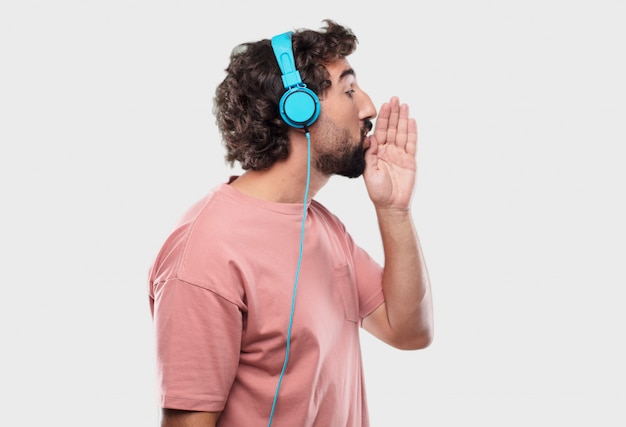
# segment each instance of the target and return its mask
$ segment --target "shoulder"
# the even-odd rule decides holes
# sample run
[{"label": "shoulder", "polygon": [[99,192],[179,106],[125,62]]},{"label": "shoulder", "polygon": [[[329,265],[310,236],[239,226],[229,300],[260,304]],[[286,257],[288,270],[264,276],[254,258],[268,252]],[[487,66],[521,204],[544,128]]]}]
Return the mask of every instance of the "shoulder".
[{"label": "shoulder", "polygon": [[310,206],[310,212],[319,220],[324,222],[330,226],[338,232],[347,233],[346,228],[344,224],[339,217],[329,210],[326,206],[321,203],[317,201],[313,200]]},{"label": "shoulder", "polygon": [[178,277],[192,266],[196,268],[207,264],[206,260],[215,259],[219,254],[218,246],[214,244],[224,240],[229,230],[224,225],[232,215],[233,208],[229,202],[228,197],[224,197],[222,186],[218,186],[187,209],[181,216],[165,239],[153,264],[151,271],[151,280],[160,281]]}]

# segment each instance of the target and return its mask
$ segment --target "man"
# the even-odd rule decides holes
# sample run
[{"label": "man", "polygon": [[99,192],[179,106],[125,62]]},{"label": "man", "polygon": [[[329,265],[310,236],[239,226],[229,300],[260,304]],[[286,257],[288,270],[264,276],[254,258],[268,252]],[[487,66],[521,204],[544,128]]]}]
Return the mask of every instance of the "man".
[{"label": "man", "polygon": [[[289,48],[274,47],[274,39],[244,44],[233,51],[225,80],[216,89],[215,113],[225,144],[229,163],[239,162],[246,172],[216,187],[185,214],[164,244],[150,272],[150,303],[155,325],[159,397],[163,409],[162,426],[215,426],[360,427],[369,425],[359,342],[359,327],[398,349],[423,349],[431,343],[433,330],[430,283],[411,215],[411,200],[416,177],[417,126],[407,107],[394,96],[381,107],[373,135],[367,136],[377,112],[368,95],[361,89],[346,57],[356,49],[357,38],[350,30],[328,19],[320,31],[300,30],[288,35]],[[384,268],[355,243],[339,219],[313,198],[334,174],[355,177],[362,175],[376,213],[384,249]],[[282,112],[286,85],[296,75],[296,91],[311,90],[313,101],[305,99],[306,118],[291,119],[301,113]],[[292,47],[298,73],[288,65]]]}]

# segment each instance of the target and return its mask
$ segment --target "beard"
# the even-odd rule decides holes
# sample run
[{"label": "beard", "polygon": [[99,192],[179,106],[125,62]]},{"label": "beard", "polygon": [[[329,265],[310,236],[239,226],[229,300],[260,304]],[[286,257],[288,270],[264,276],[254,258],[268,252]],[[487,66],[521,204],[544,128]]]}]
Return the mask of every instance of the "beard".
[{"label": "beard", "polygon": [[350,178],[355,178],[361,176],[366,168],[364,143],[366,135],[372,129],[372,123],[367,120],[362,130],[360,140],[358,144],[354,145],[354,138],[351,138],[347,131],[342,132],[337,145],[334,149],[329,152],[323,152],[319,153],[315,161],[315,166],[318,171],[325,175],[339,175]]},{"label": "beard", "polygon": [[360,143],[357,147],[346,147],[341,152],[337,151],[333,153],[326,153],[319,156],[316,161],[316,169],[320,172],[326,175],[330,175],[334,174],[344,176],[350,178],[355,178],[361,176],[365,169],[365,151]]}]

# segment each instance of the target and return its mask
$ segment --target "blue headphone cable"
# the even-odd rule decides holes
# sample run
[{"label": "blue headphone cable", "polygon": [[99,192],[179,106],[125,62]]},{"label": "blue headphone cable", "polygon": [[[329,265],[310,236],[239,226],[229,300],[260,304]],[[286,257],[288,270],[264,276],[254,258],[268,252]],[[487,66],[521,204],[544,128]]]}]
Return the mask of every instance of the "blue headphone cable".
[{"label": "blue headphone cable", "polygon": [[311,163],[311,148],[310,135],[307,127],[304,128],[307,141],[307,170],[305,191],[304,195],[302,220],[300,236],[299,255],[293,289],[289,322],[287,333],[285,355],[283,366],[279,378],[273,401],[272,407],[269,419],[268,426],[269,427],[271,426],[276,407],[279,392],[286,369],[288,362],[290,349],[293,320],[295,307],[297,286],[303,254],[303,249],[305,229],[305,224],[307,213],[307,205],[310,181]]}]

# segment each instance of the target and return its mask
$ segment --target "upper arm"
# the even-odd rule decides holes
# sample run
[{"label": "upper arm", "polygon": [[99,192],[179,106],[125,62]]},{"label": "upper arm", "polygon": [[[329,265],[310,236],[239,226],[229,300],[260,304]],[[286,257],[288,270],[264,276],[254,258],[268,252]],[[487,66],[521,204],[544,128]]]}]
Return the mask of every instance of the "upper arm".
[{"label": "upper arm", "polygon": [[163,409],[162,416],[161,427],[215,427],[220,414],[220,412],[208,412],[186,411],[171,409]]},{"label": "upper arm", "polygon": [[222,411],[236,374],[240,352],[243,315],[238,306],[205,288],[177,279],[171,279],[160,284],[156,296],[154,316],[156,359],[156,367],[159,373],[157,387],[159,401],[163,407],[183,410],[202,411]]}]

